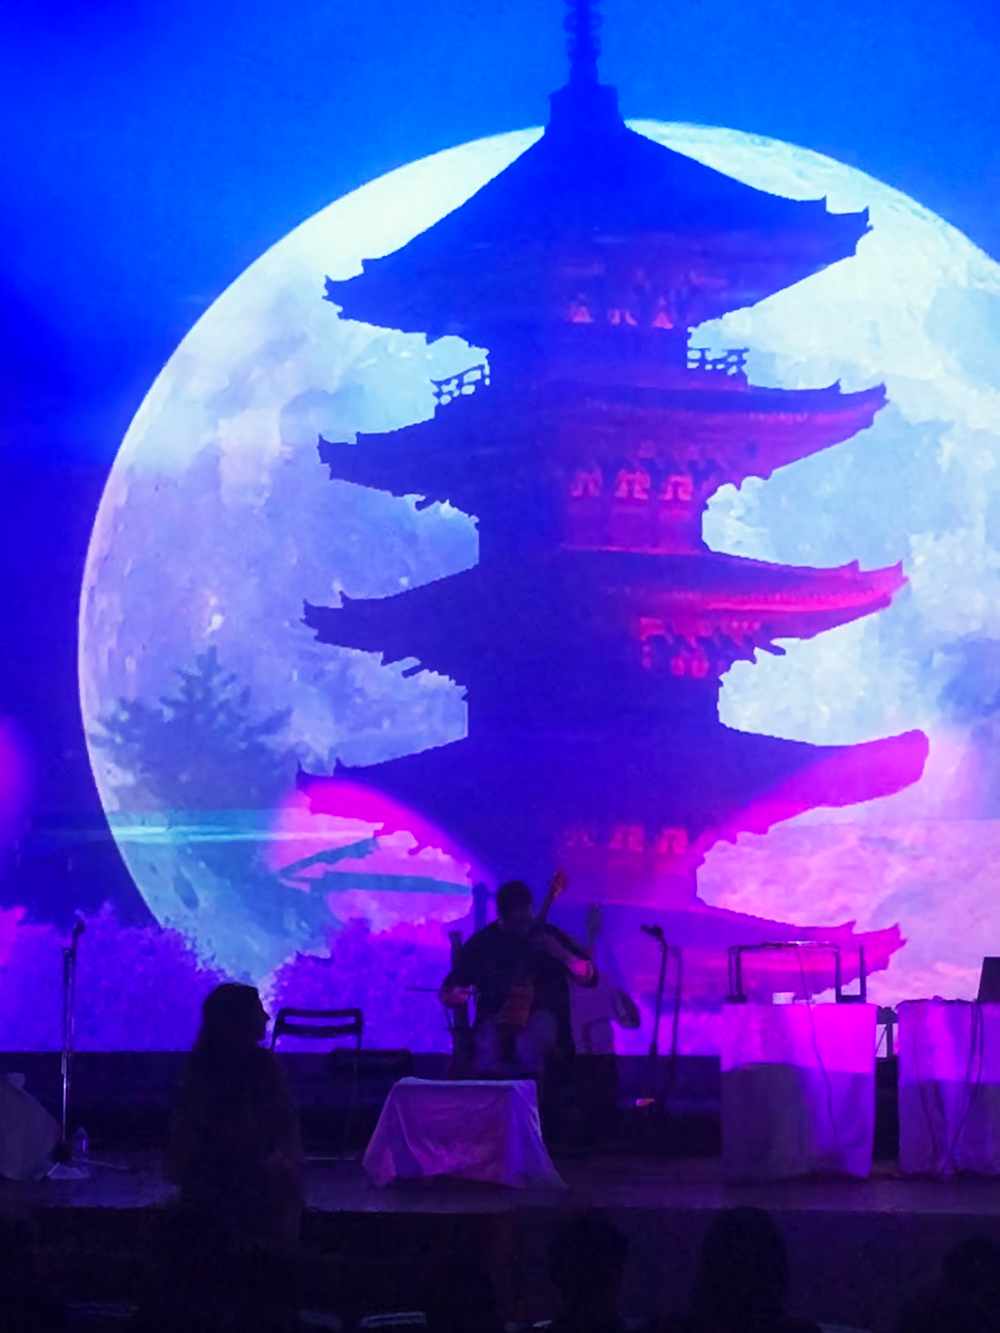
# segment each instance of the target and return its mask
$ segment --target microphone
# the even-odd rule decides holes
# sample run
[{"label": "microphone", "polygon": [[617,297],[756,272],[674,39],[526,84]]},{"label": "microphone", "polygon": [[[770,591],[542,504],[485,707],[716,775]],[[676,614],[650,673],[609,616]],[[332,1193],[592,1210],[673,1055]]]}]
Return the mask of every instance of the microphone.
[{"label": "microphone", "polygon": [[75,921],[72,932],[72,940],[74,944],[83,933],[85,933],[86,925],[82,917],[78,914]]},{"label": "microphone", "polygon": [[664,933],[662,928],[658,925],[641,925],[640,930],[662,943],[664,940]]}]

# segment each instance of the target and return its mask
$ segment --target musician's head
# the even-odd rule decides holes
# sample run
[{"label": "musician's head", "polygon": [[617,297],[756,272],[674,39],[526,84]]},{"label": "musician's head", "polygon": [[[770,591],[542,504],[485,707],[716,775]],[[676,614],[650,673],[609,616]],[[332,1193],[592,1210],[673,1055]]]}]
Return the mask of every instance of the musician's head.
[{"label": "musician's head", "polygon": [[534,917],[534,908],[533,897],[530,887],[522,881],[512,880],[501,885],[496,892],[496,901],[498,918],[502,927],[513,934],[525,935],[530,931]]}]

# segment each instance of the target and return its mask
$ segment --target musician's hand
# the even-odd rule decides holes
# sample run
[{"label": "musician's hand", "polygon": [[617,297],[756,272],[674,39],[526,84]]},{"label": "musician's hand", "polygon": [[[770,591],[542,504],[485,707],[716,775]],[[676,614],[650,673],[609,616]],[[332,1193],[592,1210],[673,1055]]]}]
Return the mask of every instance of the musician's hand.
[{"label": "musician's hand", "polygon": [[473,997],[473,987],[456,986],[442,987],[440,994],[441,1002],[448,1006],[457,1008],[465,1004]]}]

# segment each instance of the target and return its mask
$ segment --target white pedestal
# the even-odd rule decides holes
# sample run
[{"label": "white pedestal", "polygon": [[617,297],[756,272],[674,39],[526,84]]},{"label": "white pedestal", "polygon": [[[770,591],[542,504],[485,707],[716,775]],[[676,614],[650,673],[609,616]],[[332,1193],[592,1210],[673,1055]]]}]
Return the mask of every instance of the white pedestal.
[{"label": "white pedestal", "polygon": [[536,1184],[564,1187],[542,1140],[538,1111],[536,1085],[530,1081],[442,1081],[405,1078],[392,1088],[362,1162],[377,1184],[384,1185],[396,1178],[447,1176],[520,1187]]},{"label": "white pedestal", "polygon": [[722,1138],[724,1171],[732,1178],[762,1180],[834,1172],[865,1178],[871,1170],[874,1137],[876,1005],[824,1004],[809,1006],[803,1003],[782,1005],[732,1004],[725,1007],[722,1042]]},{"label": "white pedestal", "polygon": [[1000,1174],[1000,1005],[981,1005],[960,1001],[926,1000],[900,1003],[898,1010],[900,1169],[905,1172],[946,1176],[962,1170],[987,1175]]}]

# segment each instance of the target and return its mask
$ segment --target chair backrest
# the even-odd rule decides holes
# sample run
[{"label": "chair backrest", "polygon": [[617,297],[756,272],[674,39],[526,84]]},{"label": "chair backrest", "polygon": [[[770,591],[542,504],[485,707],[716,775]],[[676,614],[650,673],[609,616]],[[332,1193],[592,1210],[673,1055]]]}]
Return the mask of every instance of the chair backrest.
[{"label": "chair backrest", "polygon": [[278,1037],[285,1035],[314,1040],[326,1040],[346,1038],[353,1038],[357,1050],[361,1049],[364,1019],[362,1010],[354,1008],[319,1010],[284,1007],[278,1011],[272,1032],[270,1047],[274,1050]]}]

